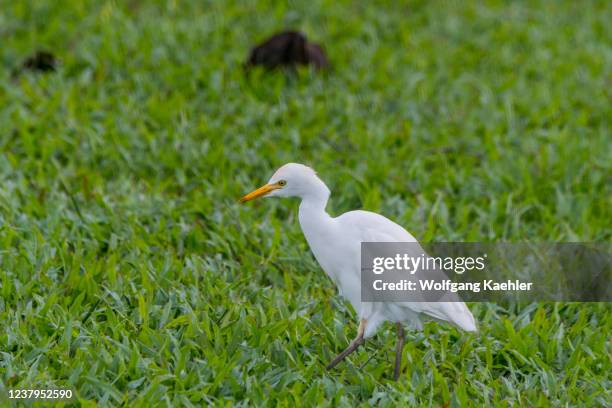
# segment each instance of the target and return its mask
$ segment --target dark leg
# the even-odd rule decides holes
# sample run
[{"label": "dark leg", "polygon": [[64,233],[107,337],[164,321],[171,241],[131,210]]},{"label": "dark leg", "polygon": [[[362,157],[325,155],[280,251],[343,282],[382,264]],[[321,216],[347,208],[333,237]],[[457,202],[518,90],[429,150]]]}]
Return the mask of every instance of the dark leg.
[{"label": "dark leg", "polygon": [[396,382],[399,378],[401,369],[402,351],[404,346],[405,339],[404,334],[404,330],[401,323],[399,322],[396,323],[397,329],[398,340],[396,348],[396,356],[394,374],[394,379]]},{"label": "dark leg", "polygon": [[346,358],[347,356],[353,352],[361,345],[365,342],[364,337],[363,339],[365,329],[366,321],[365,319],[361,319],[360,323],[357,336],[344,351],[339,354],[339,355],[325,368],[329,370],[333,368],[340,362]]}]

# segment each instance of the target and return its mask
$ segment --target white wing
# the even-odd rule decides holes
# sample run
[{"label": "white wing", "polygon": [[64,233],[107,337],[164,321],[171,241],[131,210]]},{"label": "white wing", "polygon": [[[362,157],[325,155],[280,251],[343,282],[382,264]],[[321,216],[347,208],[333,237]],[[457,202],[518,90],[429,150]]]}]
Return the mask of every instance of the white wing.
[{"label": "white wing", "polygon": [[[358,210],[345,213],[336,218],[337,222],[341,224],[344,229],[351,230],[355,237],[358,237],[360,242],[410,242],[417,243],[416,239],[404,228],[383,216],[372,212]],[[477,331],[476,324],[473,315],[464,303],[460,301],[457,295],[453,293],[449,293],[446,298],[448,302],[400,302],[394,304],[400,307],[407,308],[414,312],[425,314],[438,320],[448,321],[467,331]]]}]

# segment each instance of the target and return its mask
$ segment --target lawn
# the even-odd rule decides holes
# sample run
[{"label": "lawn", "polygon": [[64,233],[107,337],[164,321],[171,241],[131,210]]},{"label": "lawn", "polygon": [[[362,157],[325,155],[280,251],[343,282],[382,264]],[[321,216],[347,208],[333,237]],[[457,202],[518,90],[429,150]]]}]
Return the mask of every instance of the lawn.
[{"label": "lawn", "polygon": [[[264,200],[240,206],[236,198],[265,182],[276,168],[289,161],[311,164],[333,191],[328,209],[332,215],[359,208],[380,212],[402,225],[421,241],[542,242],[573,241],[612,242],[611,146],[612,8],[607,1],[484,1],[337,2],[63,1],[0,1],[0,322],[0,393],[21,388],[71,388],[78,397],[71,403],[82,406],[322,405],[337,406],[611,406],[612,313],[609,303],[538,303],[523,305],[470,304],[481,332],[467,335],[449,326],[429,323],[423,332],[408,332],[401,381],[392,381],[394,335],[390,325],[333,371],[325,371],[326,364],[356,335],[357,318],[312,257],[298,225],[296,200]],[[251,46],[286,26],[298,28],[325,47],[334,69],[321,73],[304,67],[294,72],[254,70],[247,75],[241,66]],[[18,72],[19,64],[37,49],[50,50],[62,61],[55,73]]]}]

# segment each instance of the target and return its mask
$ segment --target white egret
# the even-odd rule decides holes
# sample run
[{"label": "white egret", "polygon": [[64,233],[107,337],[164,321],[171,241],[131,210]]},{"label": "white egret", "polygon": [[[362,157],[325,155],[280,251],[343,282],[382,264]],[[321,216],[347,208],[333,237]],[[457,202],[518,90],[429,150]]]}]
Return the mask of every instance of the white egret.
[{"label": "white egret", "polygon": [[476,331],[476,324],[472,314],[463,302],[361,302],[361,242],[417,242],[415,238],[401,226],[378,214],[360,210],[347,212],[335,218],[330,216],[325,210],[330,194],[330,190],[311,168],[301,164],[291,163],[282,166],[276,171],[266,184],[241,198],[239,202],[246,202],[259,197],[297,197],[301,199],[299,210],[299,223],[310,248],[321,267],[338,287],[340,294],[350,302],[358,314],[359,324],[357,336],[344,351],[337,356],[326,368],[332,368],[354,351],[376,332],[381,323],[388,321],[396,323],[398,337],[394,375],[395,380],[399,377],[404,339],[404,323],[413,329],[422,330],[422,315],[441,321],[447,321],[466,331]]}]

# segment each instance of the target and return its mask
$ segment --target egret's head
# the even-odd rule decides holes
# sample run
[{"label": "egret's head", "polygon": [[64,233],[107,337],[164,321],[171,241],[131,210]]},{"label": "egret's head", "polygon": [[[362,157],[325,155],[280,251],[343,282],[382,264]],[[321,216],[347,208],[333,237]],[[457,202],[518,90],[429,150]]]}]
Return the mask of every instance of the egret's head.
[{"label": "egret's head", "polygon": [[305,165],[294,163],[288,163],[279,168],[272,176],[266,184],[241,198],[239,202],[244,202],[249,201],[258,197],[271,197],[275,196],[282,197],[299,197],[304,198],[308,196],[315,196],[324,195],[326,199],[329,195],[329,191],[325,185],[318,177],[313,169]]}]

